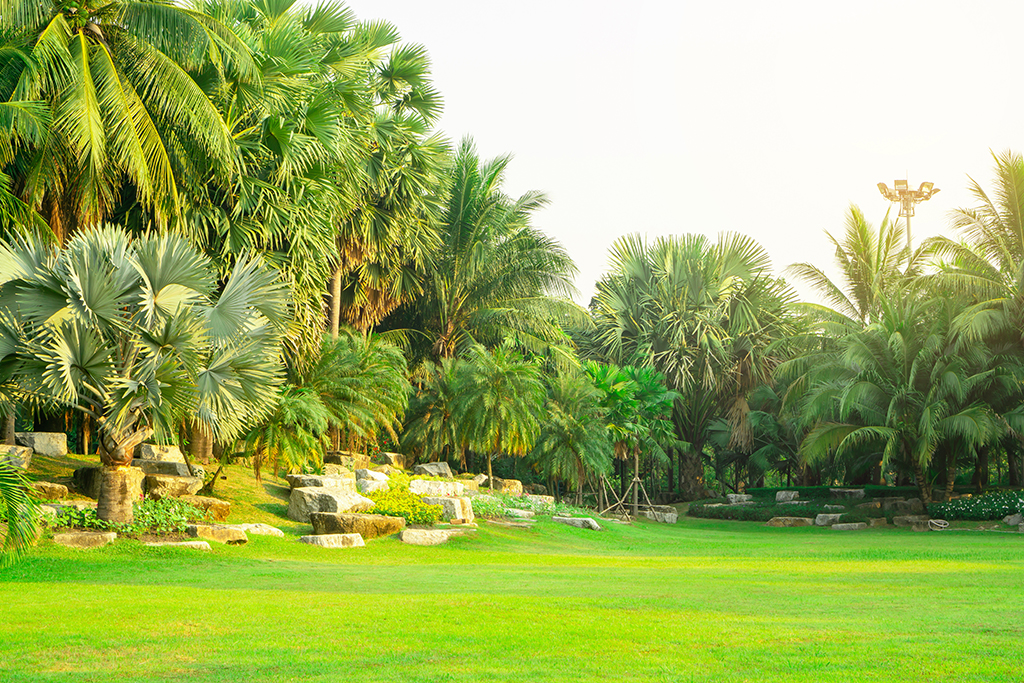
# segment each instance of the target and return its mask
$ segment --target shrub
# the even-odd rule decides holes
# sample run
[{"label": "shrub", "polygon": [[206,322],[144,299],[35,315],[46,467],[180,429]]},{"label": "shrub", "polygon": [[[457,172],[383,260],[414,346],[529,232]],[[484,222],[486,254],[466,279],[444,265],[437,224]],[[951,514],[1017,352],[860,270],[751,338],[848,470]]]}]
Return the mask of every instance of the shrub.
[{"label": "shrub", "polygon": [[493,518],[507,516],[506,511],[510,509],[529,510],[537,514],[567,516],[586,516],[595,515],[594,511],[576,507],[562,502],[549,503],[532,501],[524,497],[516,497],[505,494],[495,493],[492,497],[489,493],[472,498],[473,510],[475,515],[487,518]]},{"label": "shrub", "polygon": [[929,507],[929,516],[950,520],[974,520],[979,521],[1000,520],[1009,515],[1024,512],[1024,491],[1003,491],[976,497],[958,499],[943,503],[932,503]]},{"label": "shrub", "polygon": [[[752,505],[729,505],[715,506],[711,504],[726,502],[724,498],[706,500],[693,503],[689,506],[687,515],[699,518],[766,522],[774,517],[814,517],[821,513],[832,514],[840,513],[844,515],[842,522],[864,522],[872,516],[881,516],[881,510],[858,510],[852,505],[848,505],[845,510],[826,509],[824,505],[835,505],[843,503],[829,501],[815,500],[803,505],[777,505],[774,501],[759,503]],[[874,511],[874,515],[868,513]]]},{"label": "shrub", "polygon": [[428,505],[406,488],[393,488],[387,491],[379,491],[368,494],[369,498],[374,501],[375,505],[369,512],[373,514],[402,517],[410,524],[431,525],[437,522],[442,518],[443,510],[440,505]]},{"label": "shrub", "polygon": [[57,528],[66,527],[85,529],[114,530],[123,535],[134,535],[149,533],[158,535],[184,532],[189,523],[209,521],[208,513],[178,499],[168,498],[157,500],[147,498],[133,504],[134,520],[129,524],[123,524],[101,520],[97,517],[95,509],[76,510],[72,508],[63,508],[50,525]]}]

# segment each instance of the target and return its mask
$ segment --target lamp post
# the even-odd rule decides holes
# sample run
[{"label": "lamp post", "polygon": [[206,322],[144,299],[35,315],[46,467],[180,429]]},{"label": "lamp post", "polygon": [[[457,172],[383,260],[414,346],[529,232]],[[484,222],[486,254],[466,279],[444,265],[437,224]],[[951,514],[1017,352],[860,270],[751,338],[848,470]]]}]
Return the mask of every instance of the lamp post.
[{"label": "lamp post", "polygon": [[882,195],[892,202],[899,202],[900,208],[899,217],[906,218],[906,230],[908,251],[912,250],[911,245],[910,219],[914,214],[914,205],[929,199],[940,190],[934,187],[934,182],[922,182],[918,190],[911,190],[907,180],[894,180],[894,189],[890,190],[885,183],[878,183],[878,188]]}]

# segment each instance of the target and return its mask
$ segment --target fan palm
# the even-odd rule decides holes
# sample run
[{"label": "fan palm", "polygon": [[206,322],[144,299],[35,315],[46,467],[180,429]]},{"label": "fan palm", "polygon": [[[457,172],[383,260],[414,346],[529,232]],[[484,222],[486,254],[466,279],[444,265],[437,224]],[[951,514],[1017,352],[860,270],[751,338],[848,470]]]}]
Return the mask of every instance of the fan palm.
[{"label": "fan palm", "polygon": [[287,313],[287,294],[274,271],[249,258],[240,259],[218,293],[211,264],[175,235],[147,236],[131,241],[118,229],[105,227],[78,234],[57,252],[28,237],[10,245],[0,242],[0,293],[6,325],[1,326],[3,362],[15,365],[14,376],[22,393],[34,399],[85,413],[99,426],[99,455],[104,466],[98,516],[113,521],[131,520],[132,511],[125,486],[117,486],[137,444],[153,436],[171,440],[185,415],[192,415],[218,439],[231,439],[272,410],[280,380],[280,340]]}]

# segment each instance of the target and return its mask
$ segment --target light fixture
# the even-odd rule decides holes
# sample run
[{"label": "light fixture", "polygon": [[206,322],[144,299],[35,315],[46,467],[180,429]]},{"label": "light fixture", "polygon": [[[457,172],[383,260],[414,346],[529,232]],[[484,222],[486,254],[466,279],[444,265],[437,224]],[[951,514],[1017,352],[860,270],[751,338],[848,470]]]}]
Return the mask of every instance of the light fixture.
[{"label": "light fixture", "polygon": [[910,219],[914,214],[914,205],[928,199],[941,190],[934,188],[933,182],[922,182],[918,190],[909,190],[909,181],[905,180],[894,180],[894,190],[890,190],[885,183],[878,183],[877,187],[882,195],[891,202],[898,202],[900,206],[899,216],[906,219],[907,248],[911,251],[911,242]]}]

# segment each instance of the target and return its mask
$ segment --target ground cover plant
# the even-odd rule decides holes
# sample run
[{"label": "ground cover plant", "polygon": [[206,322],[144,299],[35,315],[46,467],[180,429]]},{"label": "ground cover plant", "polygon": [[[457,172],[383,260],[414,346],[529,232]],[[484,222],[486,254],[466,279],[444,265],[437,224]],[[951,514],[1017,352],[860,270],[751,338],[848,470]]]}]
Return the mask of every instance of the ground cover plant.
[{"label": "ground cover plant", "polygon": [[929,506],[929,512],[934,517],[959,520],[1000,520],[1007,516],[1024,512],[1024,491],[1003,491],[991,493],[980,497],[963,498],[943,503],[935,503]]}]

